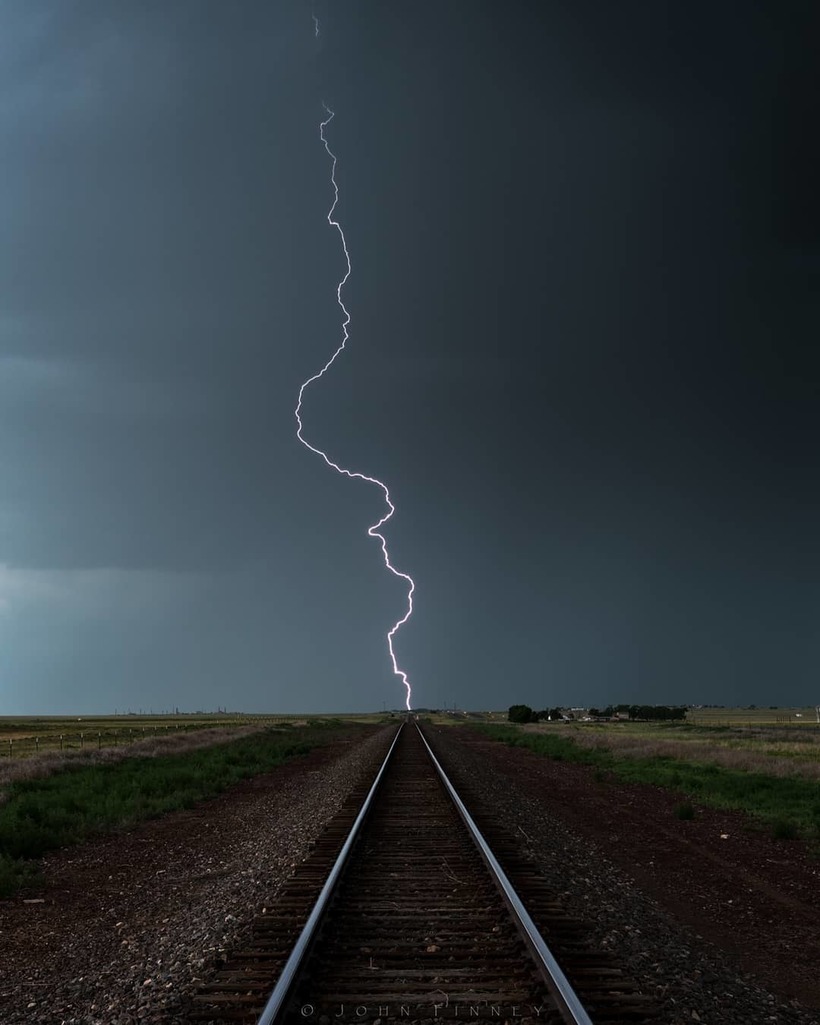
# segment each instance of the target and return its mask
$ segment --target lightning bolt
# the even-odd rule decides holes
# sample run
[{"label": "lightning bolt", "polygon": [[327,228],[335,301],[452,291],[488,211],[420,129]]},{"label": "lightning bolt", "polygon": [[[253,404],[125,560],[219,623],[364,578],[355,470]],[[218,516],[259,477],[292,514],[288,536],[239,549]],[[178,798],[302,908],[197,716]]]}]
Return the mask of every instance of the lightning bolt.
[{"label": "lightning bolt", "polygon": [[[301,416],[304,394],[307,388],[326,373],[345,349],[349,338],[348,326],[350,322],[350,315],[342,300],[342,291],[351,274],[352,266],[344,232],[334,215],[339,199],[339,191],[335,176],[337,160],[327,141],[325,130],[336,115],[324,102],[323,107],[327,116],[319,125],[320,139],[331,161],[331,181],[334,193],[334,198],[327,215],[328,225],[338,231],[346,263],[346,271],[336,287],[336,298],[343,315],[341,343],[323,367],[301,385],[294,414],[298,425],[296,436],[305,447],[322,458],[327,465],[338,473],[351,479],[361,480],[376,486],[382,490],[387,511],[378,521],[368,528],[367,535],[379,540],[386,568],[396,577],[405,581],[408,586],[407,597],[407,611],[392,627],[387,634],[387,644],[394,674],[400,678],[406,690],[406,709],[411,710],[411,686],[406,672],[399,667],[394,649],[394,636],[412,615],[415,584],[410,575],[397,569],[391,562],[385,536],[379,531],[394,515],[395,509],[387,485],[376,478],[344,468],[336,463],[322,450],[308,442],[303,435],[303,422]],[[313,15],[317,37],[319,33],[318,19]]]}]

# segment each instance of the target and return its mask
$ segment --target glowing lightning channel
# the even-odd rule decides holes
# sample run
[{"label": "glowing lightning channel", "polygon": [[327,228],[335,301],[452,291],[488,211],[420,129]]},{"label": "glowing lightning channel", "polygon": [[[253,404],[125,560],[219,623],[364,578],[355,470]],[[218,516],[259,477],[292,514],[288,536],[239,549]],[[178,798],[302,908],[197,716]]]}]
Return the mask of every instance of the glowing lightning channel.
[{"label": "glowing lightning channel", "polygon": [[[340,474],[352,479],[361,479],[382,489],[388,512],[367,530],[368,536],[379,539],[386,568],[395,576],[404,580],[408,584],[407,601],[408,606],[406,614],[396,622],[387,634],[387,642],[394,675],[400,677],[406,689],[406,708],[410,710],[411,686],[406,673],[398,665],[393,645],[393,638],[397,632],[410,617],[413,611],[414,580],[409,575],[396,569],[390,560],[386,539],[379,529],[393,516],[395,510],[388,488],[382,481],[359,472],[353,472],[334,463],[325,452],[306,441],[302,434],[303,426],[301,411],[305,389],[325,374],[344,350],[349,339],[348,326],[350,322],[350,315],[341,298],[342,290],[351,274],[352,267],[344,233],[340,223],[333,217],[339,198],[339,191],[335,176],[337,158],[330,148],[324,130],[335,116],[335,112],[322,103],[327,116],[319,125],[320,138],[331,161],[331,181],[334,191],[334,198],[327,215],[328,224],[339,232],[346,263],[346,272],[337,285],[336,297],[343,314],[342,332],[343,336],[342,342],[321,370],[306,380],[299,389],[298,400],[294,413],[298,426],[296,436],[305,447],[322,458],[326,464]],[[315,28],[318,36],[318,20]]]}]

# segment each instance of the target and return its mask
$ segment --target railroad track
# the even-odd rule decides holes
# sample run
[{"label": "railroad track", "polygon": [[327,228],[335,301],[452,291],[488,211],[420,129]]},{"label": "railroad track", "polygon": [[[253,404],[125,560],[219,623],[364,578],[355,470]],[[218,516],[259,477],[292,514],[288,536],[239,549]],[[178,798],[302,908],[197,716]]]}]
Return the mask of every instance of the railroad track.
[{"label": "railroad track", "polygon": [[478,830],[417,726],[408,722],[400,727],[375,782],[366,793],[354,793],[318,841],[311,856],[296,871],[272,907],[256,918],[249,946],[236,952],[192,1001],[188,1022],[271,1024],[298,1022],[325,1025],[334,1022],[428,1023],[445,1021],[546,1023],[550,1025],[637,1025],[655,1018],[653,1003],[640,995],[611,955],[594,950],[582,924],[570,916],[548,890],[533,864],[519,857],[519,843],[491,828],[493,850]]}]

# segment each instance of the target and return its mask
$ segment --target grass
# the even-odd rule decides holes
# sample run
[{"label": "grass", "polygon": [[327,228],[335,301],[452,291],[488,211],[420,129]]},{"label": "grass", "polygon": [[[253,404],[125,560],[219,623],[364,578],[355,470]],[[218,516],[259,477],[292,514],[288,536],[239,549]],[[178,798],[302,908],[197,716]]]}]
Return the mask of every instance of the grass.
[{"label": "grass", "polygon": [[15,780],[8,785],[0,812],[0,896],[8,896],[33,880],[37,870],[32,861],[52,850],[81,842],[94,835],[124,827],[170,812],[193,807],[197,802],[213,796],[241,780],[271,770],[331,738],[338,721],[285,730],[268,730],[216,745],[179,753],[124,759],[108,763],[73,763],[60,772],[41,778]]},{"label": "grass", "polygon": [[[717,726],[707,727],[676,723],[616,723],[612,724],[585,724],[575,727],[557,726],[570,735],[577,744],[586,748],[608,750],[619,756],[635,758],[669,757],[684,760],[708,761],[727,768],[783,776],[801,775],[820,782],[820,730],[802,731],[787,727],[746,728]],[[555,726],[525,727],[537,731],[555,729]]]},{"label": "grass", "polygon": [[745,812],[769,828],[778,839],[788,839],[799,836],[820,840],[820,798],[816,778],[796,774],[778,775],[770,772],[726,766],[708,758],[708,752],[699,745],[696,758],[676,756],[663,749],[646,754],[644,749],[614,744],[608,747],[605,738],[592,745],[582,742],[585,727],[575,729],[560,725],[543,731],[529,731],[512,726],[483,726],[477,728],[494,739],[514,746],[523,747],[553,759],[595,766],[596,775],[606,773],[621,781],[643,783],[664,787],[709,806]]},{"label": "grass", "polygon": [[755,707],[695,707],[688,709],[687,718],[689,722],[707,726],[722,725],[730,726],[781,725],[799,728],[812,725],[817,726],[816,712],[814,706],[783,706]]},{"label": "grass", "polygon": [[221,729],[253,726],[257,728],[288,723],[295,725],[304,724],[304,717],[280,716],[229,714],[203,714],[179,715],[72,716],[36,716],[0,717],[0,759],[17,759],[52,752],[66,753],[104,749],[108,747],[119,748],[147,740],[189,735]]},{"label": "grass", "polygon": [[124,746],[90,747],[83,750],[46,751],[26,756],[0,759],[0,805],[5,799],[5,793],[13,782],[46,777],[83,764],[109,764],[132,758],[153,758],[165,754],[179,754],[201,748],[221,744],[262,732],[264,728],[260,726],[240,726],[236,727],[217,727],[190,732],[156,735],[147,737]]},{"label": "grass", "polygon": [[772,828],[772,834],[775,839],[788,840],[797,838],[798,834],[797,828],[791,821],[780,819],[774,822]]}]

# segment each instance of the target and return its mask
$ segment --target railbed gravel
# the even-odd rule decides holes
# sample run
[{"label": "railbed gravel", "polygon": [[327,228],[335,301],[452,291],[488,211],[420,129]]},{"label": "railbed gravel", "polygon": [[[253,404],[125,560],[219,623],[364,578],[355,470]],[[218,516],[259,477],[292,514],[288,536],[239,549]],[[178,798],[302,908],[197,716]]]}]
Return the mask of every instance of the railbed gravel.
[{"label": "railbed gravel", "polygon": [[500,824],[522,840],[522,849],[538,866],[569,912],[586,922],[599,946],[615,953],[644,993],[657,998],[663,1012],[662,1025],[819,1025],[818,1012],[788,1002],[759,986],[753,978],[741,972],[720,950],[671,917],[626,874],[608,858],[604,849],[575,833],[555,817],[546,814],[539,802],[508,778],[501,778],[475,751],[457,742],[452,727],[432,731],[431,740],[456,788],[473,788],[492,806]]},{"label": "railbed gravel", "polygon": [[[89,870],[89,859],[97,861],[97,871],[104,874],[108,858],[112,873],[92,897],[103,902],[94,916],[72,930],[69,923],[37,917],[42,904],[30,903],[32,949],[22,948],[22,927],[5,916],[0,902],[0,1022],[4,1025],[164,1025],[180,1022],[187,999],[217,966],[232,947],[242,943],[254,915],[274,899],[279,888],[357,783],[371,775],[384,755],[393,729],[376,731],[322,767],[287,773],[280,785],[263,787],[261,794],[239,802],[230,810],[231,836],[225,836],[219,817],[227,796],[218,797],[199,821],[200,841],[191,843],[190,827],[179,844],[164,831],[152,839],[152,822],[117,840],[109,837],[58,855],[57,880],[75,864]],[[117,848],[117,844],[146,848],[136,865]]]}]

